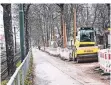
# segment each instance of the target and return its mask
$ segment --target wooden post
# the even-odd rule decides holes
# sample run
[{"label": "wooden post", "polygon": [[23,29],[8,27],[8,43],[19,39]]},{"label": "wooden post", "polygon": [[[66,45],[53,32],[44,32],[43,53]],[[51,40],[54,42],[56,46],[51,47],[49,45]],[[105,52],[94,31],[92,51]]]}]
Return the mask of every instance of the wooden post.
[{"label": "wooden post", "polygon": [[65,49],[67,45],[67,41],[66,30],[66,22],[65,24],[63,20],[63,46]]},{"label": "wooden post", "polygon": [[64,23],[64,48],[66,48],[67,44],[67,38],[66,27],[66,23]]}]

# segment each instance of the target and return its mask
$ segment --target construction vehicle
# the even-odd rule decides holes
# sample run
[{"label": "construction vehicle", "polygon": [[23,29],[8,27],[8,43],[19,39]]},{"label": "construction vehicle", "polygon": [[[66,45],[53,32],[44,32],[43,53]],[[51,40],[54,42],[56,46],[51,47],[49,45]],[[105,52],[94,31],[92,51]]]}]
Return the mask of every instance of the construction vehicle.
[{"label": "construction vehicle", "polygon": [[74,44],[73,53],[72,51],[72,56],[73,60],[78,62],[79,64],[79,62],[90,61],[97,61],[98,60],[98,56],[96,55],[98,55],[98,51],[99,49],[96,43],[96,30],[95,32],[94,28],[90,27],[80,27],[82,28],[77,28],[77,32],[75,32],[76,34],[76,36],[74,40],[75,40]]}]

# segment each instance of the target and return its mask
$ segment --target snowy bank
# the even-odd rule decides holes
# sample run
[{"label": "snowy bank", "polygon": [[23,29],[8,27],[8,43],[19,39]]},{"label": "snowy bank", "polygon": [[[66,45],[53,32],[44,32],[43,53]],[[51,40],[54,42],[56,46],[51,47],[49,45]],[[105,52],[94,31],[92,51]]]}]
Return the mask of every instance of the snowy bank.
[{"label": "snowy bank", "polygon": [[[71,53],[72,55],[72,50],[71,50],[67,48],[63,48],[57,47],[58,48],[49,47],[45,47],[45,52],[46,52],[53,56],[60,56],[61,60],[62,59],[70,60],[72,58]],[[44,48],[41,49],[44,50]]]}]

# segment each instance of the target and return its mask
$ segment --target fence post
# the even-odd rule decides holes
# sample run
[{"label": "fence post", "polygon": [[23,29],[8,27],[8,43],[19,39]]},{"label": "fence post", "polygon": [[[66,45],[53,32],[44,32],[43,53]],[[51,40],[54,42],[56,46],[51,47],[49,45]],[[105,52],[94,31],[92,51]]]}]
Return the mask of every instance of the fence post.
[{"label": "fence post", "polygon": [[25,71],[24,67],[24,65],[22,69],[21,68],[22,72],[22,85],[24,85],[24,69]]},{"label": "fence post", "polygon": [[18,72],[17,79],[18,85],[20,85],[20,74]]}]

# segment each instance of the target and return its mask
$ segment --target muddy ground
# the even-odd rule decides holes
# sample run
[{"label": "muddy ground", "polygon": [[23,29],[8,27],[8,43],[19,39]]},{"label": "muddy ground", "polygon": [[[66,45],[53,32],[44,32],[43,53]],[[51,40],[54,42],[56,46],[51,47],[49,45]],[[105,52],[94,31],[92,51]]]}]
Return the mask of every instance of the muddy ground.
[{"label": "muddy ground", "polygon": [[85,63],[80,63],[78,64],[72,61],[70,62],[61,60],[59,57],[55,57],[48,55],[48,54],[41,51],[38,51],[40,50],[34,48],[33,50],[34,64],[35,68],[34,73],[35,76],[34,81],[34,85],[110,85],[110,80],[106,78],[108,78],[108,76],[101,76],[101,74],[97,72],[99,71],[94,71],[94,68],[99,66],[97,62]]}]

